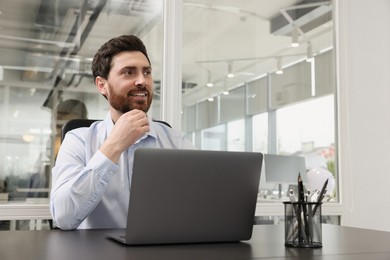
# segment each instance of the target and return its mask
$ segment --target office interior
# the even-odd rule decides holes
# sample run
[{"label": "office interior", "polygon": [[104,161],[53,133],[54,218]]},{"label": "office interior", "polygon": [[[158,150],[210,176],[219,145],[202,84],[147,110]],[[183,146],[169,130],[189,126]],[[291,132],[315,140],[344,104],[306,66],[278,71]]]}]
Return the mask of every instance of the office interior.
[{"label": "office interior", "polygon": [[[307,178],[305,185],[312,190],[319,189],[327,178],[331,180],[322,209],[325,221],[334,224],[390,231],[390,225],[386,220],[390,197],[385,195],[390,179],[387,173],[387,163],[390,130],[388,96],[390,79],[388,75],[390,36],[383,25],[390,24],[390,3],[386,1],[344,0],[323,1],[307,0],[246,0],[242,1],[220,0],[95,0],[91,1],[27,0],[5,0],[0,3],[0,101],[2,122],[0,132],[0,229],[44,229],[49,228],[50,169],[54,164],[60,126],[70,118],[63,114],[62,105],[71,100],[81,101],[86,107],[86,118],[103,119],[108,112],[106,100],[96,91],[90,69],[93,55],[101,45],[110,38],[125,34],[135,34],[145,42],[153,68],[154,98],[149,117],[167,121],[174,127],[182,130],[198,149],[260,152],[266,154],[304,158]],[[288,199],[288,192],[295,184],[290,175],[297,177],[298,171],[283,172],[280,179],[268,180],[264,166],[261,177],[254,224],[277,224],[283,221],[283,201]]]}]

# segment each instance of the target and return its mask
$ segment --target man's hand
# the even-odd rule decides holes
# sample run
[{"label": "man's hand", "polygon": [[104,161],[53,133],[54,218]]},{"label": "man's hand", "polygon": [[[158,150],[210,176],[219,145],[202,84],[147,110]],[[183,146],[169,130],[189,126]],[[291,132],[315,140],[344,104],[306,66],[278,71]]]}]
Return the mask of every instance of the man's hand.
[{"label": "man's hand", "polygon": [[114,126],[112,131],[104,143],[100,148],[100,151],[104,154],[111,160],[115,163],[118,163],[121,153],[126,149],[132,145],[141,137],[147,132],[150,131],[148,119],[146,113],[140,110],[134,109],[120,116]]}]

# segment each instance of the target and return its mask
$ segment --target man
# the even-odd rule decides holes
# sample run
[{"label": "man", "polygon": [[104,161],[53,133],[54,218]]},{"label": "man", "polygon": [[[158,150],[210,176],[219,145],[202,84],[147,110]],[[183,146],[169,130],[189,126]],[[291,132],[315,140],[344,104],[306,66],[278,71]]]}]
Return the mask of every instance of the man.
[{"label": "man", "polygon": [[88,128],[79,128],[67,133],[59,151],[55,166],[52,171],[53,178],[50,205],[51,212],[55,225],[61,229],[68,230],[79,228],[125,228],[127,216],[134,151],[140,147],[176,148],[189,149],[193,148],[192,144],[184,138],[184,134],[160,123],[153,122],[146,114],[151,104],[153,95],[153,85],[151,64],[145,47],[141,40],[134,36],[121,36],[110,40],[101,47],[95,55],[92,64],[92,71],[97,89],[109,101],[109,112],[104,121],[94,123]]}]

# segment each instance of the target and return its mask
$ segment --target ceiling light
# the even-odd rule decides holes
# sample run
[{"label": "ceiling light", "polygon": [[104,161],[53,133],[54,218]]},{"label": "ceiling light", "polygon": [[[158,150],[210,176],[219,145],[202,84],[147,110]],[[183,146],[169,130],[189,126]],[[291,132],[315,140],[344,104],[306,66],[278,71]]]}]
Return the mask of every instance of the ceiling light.
[{"label": "ceiling light", "polygon": [[292,38],[291,47],[295,47],[293,48],[299,47],[298,37],[299,37],[298,27],[294,27],[292,31]]},{"label": "ceiling light", "polygon": [[36,92],[36,88],[31,88],[30,91],[30,96],[34,96]]},{"label": "ceiling light", "polygon": [[310,41],[308,42],[307,51],[307,56],[306,61],[308,62],[312,62],[313,60],[313,56],[312,45]]},{"label": "ceiling light", "polygon": [[214,100],[214,98],[213,97],[209,97],[208,100],[209,102],[213,102]]},{"label": "ceiling light", "polygon": [[277,58],[277,68],[275,73],[279,75],[283,74],[282,62],[281,58]]},{"label": "ceiling light", "polygon": [[22,137],[23,140],[28,143],[32,142],[35,138],[34,135],[28,134],[23,134]]},{"label": "ceiling light", "polygon": [[228,72],[227,77],[229,78],[233,78],[235,76],[232,71],[232,62],[228,62]]},{"label": "ceiling light", "polygon": [[225,82],[222,94],[225,95],[229,95],[228,85],[227,84],[226,79]]},{"label": "ceiling light", "polygon": [[212,72],[208,71],[208,77],[206,85],[208,87],[213,87],[213,82],[211,80],[211,73]]}]

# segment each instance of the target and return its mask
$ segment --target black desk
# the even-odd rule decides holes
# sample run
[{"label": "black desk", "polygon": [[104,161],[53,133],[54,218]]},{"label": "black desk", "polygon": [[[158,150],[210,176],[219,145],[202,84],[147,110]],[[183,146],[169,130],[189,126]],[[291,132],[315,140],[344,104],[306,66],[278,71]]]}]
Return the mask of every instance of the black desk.
[{"label": "black desk", "polygon": [[317,249],[302,249],[288,248],[284,246],[284,227],[279,225],[259,225],[254,227],[253,238],[248,242],[235,243],[197,244],[147,246],[124,246],[104,237],[107,230],[62,231],[58,230],[28,231],[0,231],[0,260],[17,260],[21,259],[34,260],[43,260],[48,259],[52,260],[105,259],[115,260],[128,259],[156,259],[183,260],[194,259],[198,260],[211,259],[227,260],[232,259],[302,259],[306,260],[315,259],[337,260],[341,259],[356,260],[375,260],[390,259],[390,232],[385,232],[330,225],[323,225],[323,248]]}]

